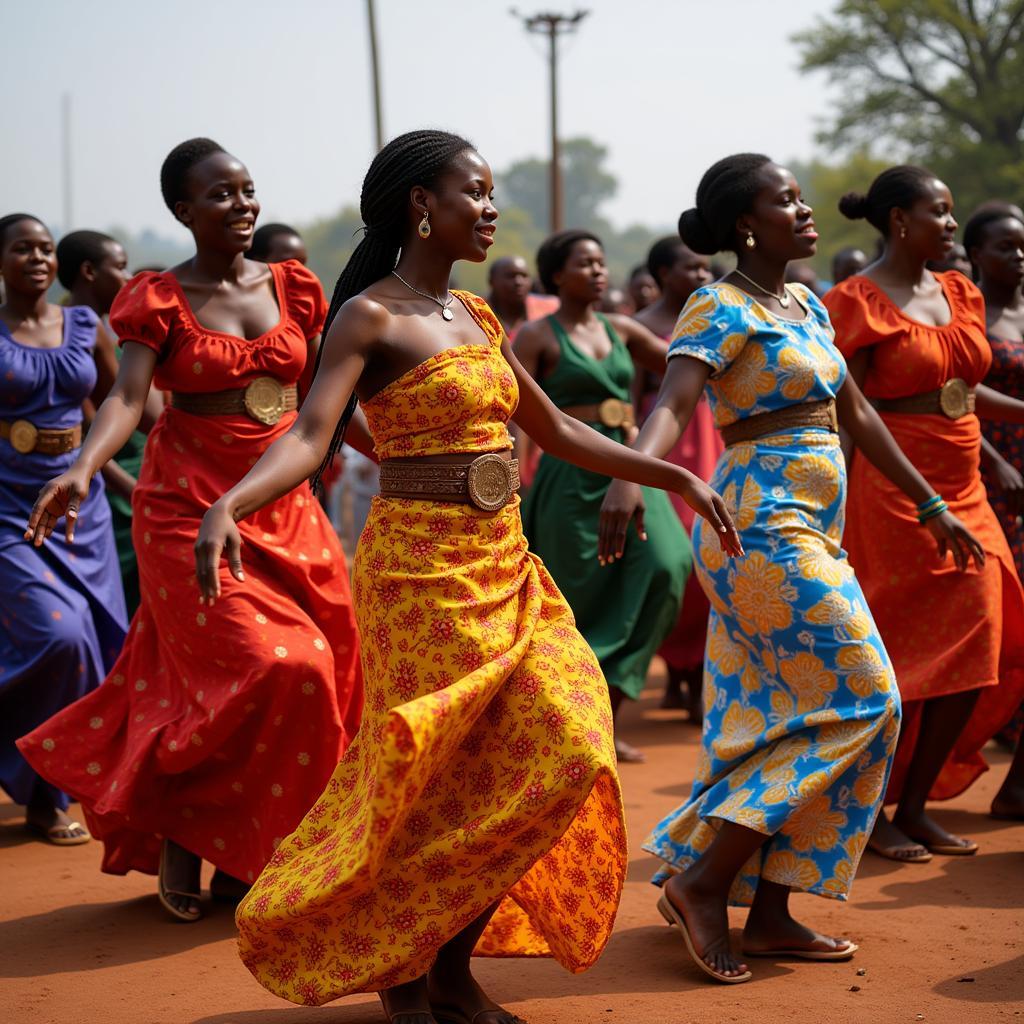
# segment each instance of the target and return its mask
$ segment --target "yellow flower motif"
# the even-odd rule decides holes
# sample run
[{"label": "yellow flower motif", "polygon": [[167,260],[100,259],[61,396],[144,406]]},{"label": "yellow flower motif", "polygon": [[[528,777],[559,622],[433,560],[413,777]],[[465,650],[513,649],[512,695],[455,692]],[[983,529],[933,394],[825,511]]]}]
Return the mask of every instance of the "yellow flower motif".
[{"label": "yellow flower motif", "polygon": [[742,443],[730,447],[726,451],[724,456],[726,461],[725,469],[726,475],[729,475],[738,468],[746,468],[750,463],[756,451],[754,444]]},{"label": "yellow flower motif", "polygon": [[821,727],[818,734],[818,745],[815,753],[821,760],[839,762],[860,750],[864,737],[871,734],[872,722],[864,720],[854,720],[828,724]]},{"label": "yellow flower motif", "polygon": [[797,785],[797,795],[801,801],[806,801],[816,794],[823,792],[831,786],[831,779],[827,771],[819,770],[801,777]]},{"label": "yellow flower motif", "polygon": [[757,632],[764,635],[790,627],[793,617],[792,609],[788,601],[796,599],[795,589],[786,583],[785,570],[780,566],[771,562],[763,551],[752,551],[738,566],[732,594],[732,603],[744,629],[749,633]]},{"label": "yellow flower motif", "polygon": [[766,369],[767,357],[763,349],[757,346],[746,346],[718,381],[721,391],[732,405],[740,409],[750,409],[755,405],[759,397],[767,395],[774,391],[777,384],[775,376],[772,372]]},{"label": "yellow flower motif", "polygon": [[784,476],[793,486],[793,493],[797,500],[807,503],[816,508],[825,508],[834,503],[839,494],[840,484],[840,471],[836,464],[828,457],[811,453],[807,453],[795,459],[785,467]]},{"label": "yellow flower motif", "polygon": [[805,621],[812,624],[823,625],[841,626],[849,620],[852,614],[850,602],[840,593],[836,591],[830,591],[819,601],[808,609],[804,614]]},{"label": "yellow flower motif", "polygon": [[749,660],[749,656],[745,648],[731,639],[726,626],[722,620],[718,619],[714,628],[709,635],[707,655],[710,660],[715,663],[719,674],[724,676],[733,675],[740,672]]},{"label": "yellow flower motif", "polygon": [[735,699],[730,705],[723,718],[719,735],[712,741],[712,748],[715,756],[724,761],[730,761],[743,756],[751,751],[766,725],[765,716],[755,707],[745,708]]},{"label": "yellow flower motif", "polygon": [[807,852],[813,849],[827,851],[840,844],[840,830],[847,825],[847,814],[832,809],[830,797],[825,793],[795,812],[783,827],[782,831],[790,837],[793,848],[801,852]]},{"label": "yellow flower motif", "polygon": [[807,736],[795,735],[787,741],[772,748],[762,767],[762,774],[765,779],[775,782],[780,781],[790,781],[795,777],[794,762],[806,753],[812,744]]},{"label": "yellow flower motif", "polygon": [[887,760],[881,759],[860,773],[853,787],[853,798],[861,806],[866,808],[874,806],[882,796],[882,789],[885,779]]},{"label": "yellow flower motif", "polygon": [[828,695],[834,692],[838,685],[836,675],[826,669],[822,660],[809,652],[799,652],[794,657],[782,660],[780,664],[780,674],[796,698],[798,713],[802,714],[821,707]]},{"label": "yellow flower motif", "polygon": [[854,876],[854,865],[849,859],[841,859],[835,866],[833,876],[825,881],[824,886],[825,890],[833,893],[844,894],[848,892],[852,884]]},{"label": "yellow flower motif", "polygon": [[721,546],[718,535],[712,527],[702,524],[700,528],[699,560],[705,571],[712,573],[720,571],[725,565],[727,561],[727,556]]},{"label": "yellow flower motif", "polygon": [[866,639],[874,633],[874,628],[870,617],[862,610],[858,609],[851,617],[846,626],[847,631],[852,639],[862,640]]},{"label": "yellow flower motif", "polygon": [[796,706],[793,697],[790,693],[776,689],[771,694],[770,698],[772,711],[773,716],[782,720],[782,724],[783,734],[786,730],[785,722],[793,717],[796,713]]},{"label": "yellow flower motif", "polygon": [[782,383],[780,389],[783,395],[793,402],[803,401],[817,380],[817,368],[814,361],[807,355],[792,347],[784,347],[778,356],[778,361]]},{"label": "yellow flower motif", "polygon": [[810,341],[807,346],[808,354],[816,364],[818,376],[829,383],[836,383],[841,375],[842,367],[834,348],[830,350],[815,341]]},{"label": "yellow flower motif", "polygon": [[839,667],[846,670],[845,681],[850,690],[861,698],[866,698],[877,692],[885,692],[891,687],[892,683],[890,670],[874,647],[865,643],[854,645],[848,645],[841,647],[836,658]]},{"label": "yellow flower motif", "polygon": [[764,878],[782,885],[801,890],[810,889],[820,881],[820,872],[812,860],[801,858],[789,850],[774,850],[767,856],[762,874]]},{"label": "yellow flower motif", "polygon": [[710,330],[712,326],[712,317],[717,305],[715,297],[711,293],[706,292],[695,296],[687,302],[678,319],[672,335],[673,341],[697,336]]},{"label": "yellow flower motif", "polygon": [[819,580],[831,586],[838,586],[853,576],[853,570],[845,560],[835,557],[824,545],[816,544],[798,556],[797,563],[801,575],[807,580]]},{"label": "yellow flower motif", "polygon": [[753,795],[751,790],[744,789],[733,793],[723,801],[713,810],[714,816],[737,823],[757,831],[764,831],[766,827],[765,813],[755,806],[747,805]]},{"label": "yellow flower motif", "polygon": [[728,305],[745,308],[750,315],[762,322],[770,323],[771,319],[758,303],[751,298],[745,291],[733,285],[726,284],[717,286],[717,291],[723,305]]},{"label": "yellow flower motif", "polygon": [[790,793],[787,779],[787,781],[772,786],[763,791],[762,795],[762,799],[765,803],[774,805],[777,804],[786,803],[789,799]]},{"label": "yellow flower motif", "polygon": [[735,504],[735,491],[732,502],[727,502],[734,519],[737,529],[741,531],[748,529],[755,524],[757,511],[762,501],[762,490],[753,477],[748,477],[744,483],[740,500],[738,505]]}]

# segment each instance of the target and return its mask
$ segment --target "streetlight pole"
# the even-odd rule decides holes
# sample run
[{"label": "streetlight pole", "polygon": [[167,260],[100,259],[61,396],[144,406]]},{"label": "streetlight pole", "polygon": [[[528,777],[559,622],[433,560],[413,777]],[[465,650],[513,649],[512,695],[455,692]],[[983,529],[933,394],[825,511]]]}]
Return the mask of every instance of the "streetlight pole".
[{"label": "streetlight pole", "polygon": [[374,107],[376,149],[378,153],[384,146],[384,136],[378,46],[374,0],[366,0],[369,35],[373,101]]},{"label": "streetlight pole", "polygon": [[547,36],[549,44],[549,78],[551,145],[549,197],[550,229],[553,233],[564,228],[564,204],[560,145],[558,123],[558,38],[574,31],[579,24],[590,12],[585,10],[578,10],[572,14],[544,12],[529,16],[522,16],[514,8],[511,13],[520,19],[528,32]]}]

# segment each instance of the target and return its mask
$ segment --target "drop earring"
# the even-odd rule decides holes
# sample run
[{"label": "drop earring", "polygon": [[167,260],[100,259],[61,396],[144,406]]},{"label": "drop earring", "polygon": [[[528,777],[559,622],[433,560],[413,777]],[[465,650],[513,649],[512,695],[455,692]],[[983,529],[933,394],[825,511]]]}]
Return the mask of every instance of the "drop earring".
[{"label": "drop earring", "polygon": [[755,239],[752,233],[748,233],[745,242],[746,248],[753,250],[757,244]]},{"label": "drop earring", "polygon": [[907,236],[907,230],[905,226],[901,226],[900,231],[900,238],[904,240]]},{"label": "drop earring", "polygon": [[418,234],[423,239],[427,239],[431,233],[431,229],[429,221],[429,214],[426,210],[418,226]]}]

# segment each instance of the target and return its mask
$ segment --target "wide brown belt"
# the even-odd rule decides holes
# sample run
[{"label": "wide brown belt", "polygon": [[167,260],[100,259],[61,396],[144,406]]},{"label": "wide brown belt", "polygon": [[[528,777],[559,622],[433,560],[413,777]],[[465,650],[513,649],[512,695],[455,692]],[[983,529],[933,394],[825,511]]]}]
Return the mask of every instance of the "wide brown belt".
[{"label": "wide brown belt", "polygon": [[975,389],[968,386],[964,379],[954,378],[947,381],[941,388],[911,396],[894,399],[872,399],[872,404],[881,412],[916,414],[941,414],[950,419],[955,420],[974,412],[976,400]]},{"label": "wide brown belt", "polygon": [[81,425],[63,429],[54,429],[38,428],[28,420],[20,419],[15,421],[0,421],[0,439],[8,440],[13,448],[21,454],[37,453],[51,455],[63,454],[82,446],[82,429]]},{"label": "wide brown belt", "polygon": [[482,511],[494,512],[507,505],[520,486],[518,460],[507,460],[497,453],[486,453],[464,463],[433,463],[416,460],[385,460],[380,463],[380,493],[382,497],[402,498],[427,501],[471,504]]},{"label": "wide brown belt", "polygon": [[614,429],[618,428],[631,429],[636,424],[634,408],[631,404],[610,396],[600,403],[562,407],[561,411],[574,418],[589,423],[600,423],[605,426]]},{"label": "wide brown belt", "polygon": [[720,429],[725,445],[729,446],[797,428],[810,427],[823,427],[834,433],[838,433],[838,422],[834,399],[794,404],[775,411],[752,415]]},{"label": "wide brown belt", "polygon": [[206,393],[172,392],[171,403],[174,408],[195,415],[209,416],[245,413],[253,419],[266,425],[275,425],[287,411],[296,410],[298,402],[297,386],[293,385],[284,385],[274,377],[265,376],[253,379],[246,387]]}]

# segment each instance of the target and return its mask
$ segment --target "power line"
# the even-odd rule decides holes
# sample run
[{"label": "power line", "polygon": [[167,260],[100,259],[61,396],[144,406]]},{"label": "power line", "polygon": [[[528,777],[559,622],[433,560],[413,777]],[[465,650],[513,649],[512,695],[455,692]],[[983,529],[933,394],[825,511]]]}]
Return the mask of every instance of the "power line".
[{"label": "power line", "polygon": [[514,8],[509,12],[520,21],[528,32],[547,36],[549,47],[549,76],[551,143],[549,198],[550,224],[551,232],[561,230],[564,225],[564,205],[560,147],[558,127],[558,38],[574,32],[580,23],[590,12],[580,9],[571,14],[543,12],[532,15],[522,15]]}]

